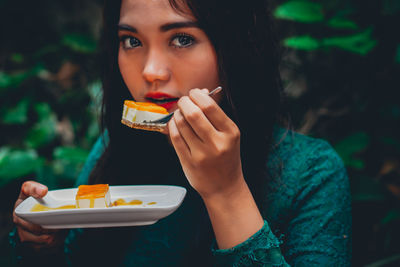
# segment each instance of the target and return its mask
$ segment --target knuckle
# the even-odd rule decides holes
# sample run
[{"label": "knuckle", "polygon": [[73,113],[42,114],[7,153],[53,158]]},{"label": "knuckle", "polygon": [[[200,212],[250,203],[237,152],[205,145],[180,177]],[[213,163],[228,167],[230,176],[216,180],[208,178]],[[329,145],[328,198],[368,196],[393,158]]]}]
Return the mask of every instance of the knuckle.
[{"label": "knuckle", "polygon": [[190,121],[195,121],[199,119],[200,119],[201,115],[201,111],[198,109],[195,110],[191,112],[186,115],[186,119]]},{"label": "knuckle", "polygon": [[196,95],[199,91],[199,89],[197,88],[193,89],[192,88],[189,92],[189,96],[191,97]]},{"label": "knuckle", "polygon": [[211,103],[207,104],[202,107],[202,110],[206,113],[211,113],[215,111],[216,109],[215,105]]},{"label": "knuckle", "polygon": [[203,89],[196,88],[189,91],[189,97],[193,99],[194,98],[195,98],[201,94],[203,93],[201,92],[205,89]]},{"label": "knuckle", "polygon": [[12,217],[13,223],[17,225],[19,221],[18,222],[18,218],[14,213],[13,215],[13,219]]},{"label": "knuckle", "polygon": [[177,115],[179,116],[175,116],[175,122],[178,127],[182,127],[185,123],[185,120],[183,116],[181,115]]},{"label": "knuckle", "polygon": [[232,140],[235,142],[239,141],[241,136],[241,134],[239,128],[234,124],[232,128],[231,135]]},{"label": "knuckle", "polygon": [[55,239],[53,235],[46,235],[45,239],[45,243],[49,245],[53,243]]},{"label": "knuckle", "polygon": [[180,139],[179,138],[179,134],[177,132],[173,132],[171,133],[170,131],[170,138],[175,141],[176,140]]},{"label": "knuckle", "polygon": [[31,182],[27,181],[23,183],[21,187],[21,191],[25,193],[26,193],[30,186],[30,183]]},{"label": "knuckle", "polygon": [[227,146],[223,145],[220,145],[216,147],[216,153],[218,156],[222,156],[228,153],[229,150]]},{"label": "knuckle", "polygon": [[207,156],[205,154],[199,153],[201,154],[196,155],[196,159],[195,160],[197,164],[195,165],[203,165],[205,164],[207,160]]},{"label": "knuckle", "polygon": [[21,243],[23,243],[28,241],[25,237],[25,235],[21,234],[20,234],[19,238]]},{"label": "knuckle", "polygon": [[18,235],[21,242],[26,242],[27,240],[27,239],[24,233],[26,231],[24,231],[19,227],[17,227]]},{"label": "knuckle", "polygon": [[234,138],[236,141],[240,140],[241,136],[241,134],[239,130],[238,130],[234,132]]},{"label": "knuckle", "polygon": [[182,108],[182,104],[184,100],[183,101],[184,96],[180,98],[177,103],[177,106],[180,110]]},{"label": "knuckle", "polygon": [[182,107],[183,103],[188,101],[189,99],[189,97],[187,96],[182,96],[178,101],[178,103],[177,103],[179,107]]}]

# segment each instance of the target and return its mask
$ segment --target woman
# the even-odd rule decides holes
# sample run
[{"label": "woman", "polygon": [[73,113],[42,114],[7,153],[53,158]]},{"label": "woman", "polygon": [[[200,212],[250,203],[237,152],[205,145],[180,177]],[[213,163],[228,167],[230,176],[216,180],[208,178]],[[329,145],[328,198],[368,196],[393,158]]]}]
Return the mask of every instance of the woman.
[{"label": "woman", "polygon": [[[120,228],[71,230],[64,242],[65,232],[44,230],[15,216],[16,230],[10,235],[18,254],[28,261],[48,248],[64,248],[54,251],[48,259],[77,264],[152,266],[207,266],[212,265],[261,266],[345,266],[350,264],[350,201],[347,177],[343,164],[333,150],[326,142],[285,131],[277,126],[281,108],[281,87],[278,68],[279,60],[265,1],[221,1],[125,0],[105,2],[104,48],[106,55],[104,77],[103,123],[107,130],[94,147],[77,184],[96,183],[123,184],[169,184],[182,185],[189,190],[182,206],[173,214],[151,226]],[[165,106],[170,111],[176,110],[166,135],[129,129],[120,123],[122,102],[130,97],[138,101],[151,101]],[[45,186],[31,181],[23,184],[16,206],[28,196],[42,197],[48,192]],[[206,92],[220,85],[224,88],[223,93],[213,100]]]}]

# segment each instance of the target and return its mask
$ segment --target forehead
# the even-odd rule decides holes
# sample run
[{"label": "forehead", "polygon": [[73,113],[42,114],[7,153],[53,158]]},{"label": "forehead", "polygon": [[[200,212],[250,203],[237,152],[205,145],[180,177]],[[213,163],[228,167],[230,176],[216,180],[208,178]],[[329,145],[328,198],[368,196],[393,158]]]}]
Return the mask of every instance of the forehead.
[{"label": "forehead", "polygon": [[149,21],[154,22],[161,21],[159,22],[182,20],[183,18],[188,19],[194,20],[194,19],[189,10],[183,3],[183,1],[177,1],[180,6],[184,7],[185,12],[184,13],[176,11],[171,5],[168,0],[122,0],[120,14],[120,23],[145,23]]}]

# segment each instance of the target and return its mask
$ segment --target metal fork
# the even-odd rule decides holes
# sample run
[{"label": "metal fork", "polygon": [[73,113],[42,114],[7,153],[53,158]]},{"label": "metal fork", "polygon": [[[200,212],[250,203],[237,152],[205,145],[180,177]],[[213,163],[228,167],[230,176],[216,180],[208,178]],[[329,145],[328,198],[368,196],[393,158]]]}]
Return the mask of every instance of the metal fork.
[{"label": "metal fork", "polygon": [[[150,124],[165,124],[171,119],[174,114],[174,112],[171,112],[171,113],[161,118],[156,120],[148,121],[144,120],[143,123]],[[209,95],[210,96],[211,96],[222,91],[222,87],[220,86],[216,88],[207,94]]]}]

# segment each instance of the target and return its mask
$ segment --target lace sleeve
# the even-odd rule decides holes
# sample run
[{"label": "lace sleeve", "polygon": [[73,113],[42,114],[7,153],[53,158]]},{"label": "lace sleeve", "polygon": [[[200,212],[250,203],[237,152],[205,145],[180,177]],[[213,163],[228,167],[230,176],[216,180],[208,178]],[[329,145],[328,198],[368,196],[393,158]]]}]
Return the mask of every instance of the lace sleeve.
[{"label": "lace sleeve", "polygon": [[251,237],[244,242],[230,249],[222,249],[220,250],[216,248],[216,244],[215,241],[212,248],[212,252],[215,257],[216,266],[276,266],[274,267],[283,266],[288,266],[285,261],[282,255],[279,247],[280,243],[279,241],[272,232],[267,222],[265,220],[263,227]]},{"label": "lace sleeve", "polygon": [[351,258],[351,205],[348,178],[346,171],[341,160],[329,144],[323,141],[318,141],[306,151],[297,152],[302,161],[287,167],[296,170],[297,189],[292,202],[290,218],[282,243],[278,240],[272,232],[266,220],[262,229],[244,242],[230,249],[224,250],[219,250],[213,247],[212,251],[218,266],[287,266],[291,265],[296,266],[350,266]]}]

